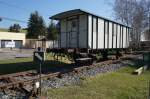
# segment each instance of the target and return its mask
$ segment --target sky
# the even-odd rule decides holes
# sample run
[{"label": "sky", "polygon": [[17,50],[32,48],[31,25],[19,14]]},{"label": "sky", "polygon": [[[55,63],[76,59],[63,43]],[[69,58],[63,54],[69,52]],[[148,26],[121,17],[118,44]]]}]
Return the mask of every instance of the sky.
[{"label": "sky", "polygon": [[7,28],[11,25],[15,23],[16,23],[20,24],[23,28],[27,27],[27,23],[30,16],[31,12],[38,11],[41,16],[43,16],[44,20],[47,26],[50,22],[50,21],[49,17],[58,13],[69,10],[76,9],[81,9],[92,12],[93,13],[113,20],[114,19],[112,5],[114,1],[115,0],[0,0],[0,17],[4,17],[19,20],[24,22],[9,21],[4,19],[1,21],[0,22],[0,28]]}]

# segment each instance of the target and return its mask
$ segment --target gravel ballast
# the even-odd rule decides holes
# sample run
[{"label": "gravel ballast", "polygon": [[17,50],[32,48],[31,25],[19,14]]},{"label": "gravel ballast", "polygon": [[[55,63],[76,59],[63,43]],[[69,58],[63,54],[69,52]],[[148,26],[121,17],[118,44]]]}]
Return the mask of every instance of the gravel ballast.
[{"label": "gravel ballast", "polygon": [[[82,70],[81,72],[77,73],[66,73],[60,78],[57,77],[46,80],[43,80],[42,83],[42,87],[43,89],[41,90],[46,91],[47,89],[54,88],[59,88],[64,86],[73,85],[78,85],[80,83],[81,79],[87,77],[94,76],[98,74],[103,73],[115,71],[121,68],[122,67],[127,66],[128,63],[129,65],[129,61],[127,59],[126,61],[115,63],[117,64],[113,64],[98,66],[94,66],[91,68]],[[131,65],[132,63],[130,61]]]}]

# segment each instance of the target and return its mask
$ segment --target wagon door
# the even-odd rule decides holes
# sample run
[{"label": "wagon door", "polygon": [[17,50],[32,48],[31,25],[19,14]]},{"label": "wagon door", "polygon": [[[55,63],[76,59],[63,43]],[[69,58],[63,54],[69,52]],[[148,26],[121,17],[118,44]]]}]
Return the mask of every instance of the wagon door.
[{"label": "wagon door", "polygon": [[68,42],[67,42],[69,46],[68,47],[72,48],[76,48],[78,44],[77,45],[78,37],[78,19],[74,18],[76,19],[72,19],[68,21]]}]

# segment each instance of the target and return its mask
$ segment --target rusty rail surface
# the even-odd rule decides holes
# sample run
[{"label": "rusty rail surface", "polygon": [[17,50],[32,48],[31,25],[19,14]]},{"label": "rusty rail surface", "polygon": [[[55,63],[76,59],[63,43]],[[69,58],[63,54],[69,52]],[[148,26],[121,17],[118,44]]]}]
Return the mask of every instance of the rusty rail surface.
[{"label": "rusty rail surface", "polygon": [[10,74],[0,75],[0,79],[10,77],[14,77],[27,75],[34,73],[34,74],[38,73],[34,70],[30,70],[28,71],[27,71],[15,73]]},{"label": "rusty rail surface", "polygon": [[[0,85],[0,90],[13,87],[17,87],[21,85],[29,84],[33,84],[35,82],[33,81],[38,81],[39,79],[38,75],[36,75],[36,77],[32,79],[28,80],[25,80],[12,82],[5,84]],[[46,74],[48,75],[43,75],[42,78],[43,79],[54,77],[58,76],[60,73],[61,72],[55,72],[57,73]]]}]

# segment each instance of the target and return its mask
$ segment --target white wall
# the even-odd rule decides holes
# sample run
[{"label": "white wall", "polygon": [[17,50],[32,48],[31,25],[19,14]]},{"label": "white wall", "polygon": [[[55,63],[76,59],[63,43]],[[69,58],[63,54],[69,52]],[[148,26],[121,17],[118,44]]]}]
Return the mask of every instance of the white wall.
[{"label": "white wall", "polygon": [[103,49],[104,47],[104,20],[99,18],[98,21],[98,47],[99,49]]},{"label": "white wall", "polygon": [[121,48],[119,47],[120,43],[120,27],[121,26],[117,25],[117,48]]},{"label": "white wall", "polygon": [[113,48],[116,48],[116,31],[117,33],[116,28],[116,24],[114,24],[114,28],[113,41]]},{"label": "white wall", "polygon": [[58,48],[58,41],[46,41],[46,48]]},{"label": "white wall", "polygon": [[[97,21],[96,17],[93,17],[93,33],[92,32],[92,16],[90,15],[88,15],[88,24],[87,22],[87,16],[85,15],[80,15],[79,18],[79,48],[87,48],[87,40],[88,42],[88,48],[92,49],[92,39],[93,39],[93,49],[96,49],[97,45],[97,43],[96,38],[98,37],[98,49],[103,49],[104,47],[104,20],[100,18],[98,18],[98,36],[97,34],[97,28],[96,30]],[[116,24],[111,22],[105,21],[105,48],[112,48],[112,42],[113,44],[113,48],[125,48],[129,45],[127,41],[129,40],[128,35],[126,35],[126,27],[123,27],[123,46],[122,43],[122,29],[120,33],[120,25]],[[77,39],[78,41],[77,34],[72,36],[74,36],[75,39],[69,39],[69,33],[66,42],[66,31],[67,33],[71,31],[71,25],[73,25],[69,22],[67,22],[67,27],[66,24],[66,20],[64,19],[65,20],[61,20],[61,46],[62,48],[66,48],[67,46],[66,45],[71,45],[67,47],[69,47],[77,48]],[[114,24],[114,34],[112,35],[113,32],[112,29],[113,28],[112,24]],[[87,36],[87,31],[88,30],[88,39]],[[109,26],[109,31],[108,30],[108,24]],[[116,38],[117,40],[117,46],[116,43]],[[108,33],[109,33],[109,37],[108,38]],[[88,25],[88,29],[87,29],[87,25]],[[93,38],[92,38],[92,34],[93,34]],[[109,42],[109,47],[108,45]],[[75,47],[74,45],[75,43]],[[67,44],[66,43],[67,41]]]},{"label": "white wall", "polygon": [[126,37],[126,27],[123,27],[123,48],[124,48],[128,47],[126,45],[126,40],[127,42]]},{"label": "white wall", "polygon": [[[103,49],[104,47],[104,20],[100,18],[98,18],[98,22],[96,17],[93,17],[93,34],[92,31],[92,17],[93,16],[89,15],[89,20],[88,27],[89,25],[88,32],[89,30],[88,35],[88,42],[89,48],[91,48],[92,50],[92,43],[91,45],[92,41],[92,33],[93,35],[93,49],[94,49],[98,48],[99,49]],[[98,23],[98,28],[97,25],[97,21]],[[98,41],[97,39],[98,37]]]},{"label": "white wall", "polygon": [[92,29],[92,17],[93,16],[89,15],[89,19],[88,22],[89,20],[88,24],[88,28],[89,26],[88,31],[88,44],[89,48],[93,47],[91,46],[92,38],[91,40],[92,36],[92,31],[91,33]]},{"label": "white wall", "polygon": [[129,47],[129,29],[127,29],[127,42],[126,46]]},{"label": "white wall", "polygon": [[127,37],[126,47],[128,48],[129,47],[130,37],[130,30],[131,29],[127,28],[127,34],[126,39]]},{"label": "white wall", "polygon": [[96,30],[96,19],[97,18],[93,17],[93,49],[96,49],[96,35],[97,37]]},{"label": "white wall", "polygon": [[120,44],[119,48],[122,48],[122,25],[121,27],[120,38]]},{"label": "white wall", "polygon": [[105,22],[105,48],[108,48],[108,38],[109,40],[108,35],[108,28],[107,30],[108,26],[108,22]]},{"label": "white wall", "polygon": [[109,22],[109,48],[112,48],[112,22]]}]

